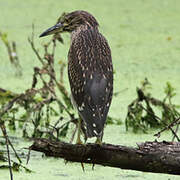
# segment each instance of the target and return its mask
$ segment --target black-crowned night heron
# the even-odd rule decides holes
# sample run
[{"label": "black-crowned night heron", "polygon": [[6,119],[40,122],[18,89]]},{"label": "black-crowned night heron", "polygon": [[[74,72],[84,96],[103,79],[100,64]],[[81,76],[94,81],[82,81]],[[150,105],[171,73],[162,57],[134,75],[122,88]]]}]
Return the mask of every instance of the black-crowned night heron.
[{"label": "black-crowned night heron", "polygon": [[68,55],[68,73],[72,96],[73,102],[77,109],[80,117],[78,131],[77,143],[81,143],[80,136],[81,126],[81,122],[83,122],[85,131],[85,135],[86,139],[92,137],[97,137],[97,143],[101,143],[103,134],[104,125],[106,121],[109,109],[111,102],[113,90],[113,69],[112,64],[111,51],[107,41],[103,35],[99,32],[98,27],[98,22],[92,15],[85,11],[76,11],[69,13],[65,14],[58,20],[57,24],[43,32],[39,37],[45,36],[56,33],[63,32],[71,32],[71,43]]}]

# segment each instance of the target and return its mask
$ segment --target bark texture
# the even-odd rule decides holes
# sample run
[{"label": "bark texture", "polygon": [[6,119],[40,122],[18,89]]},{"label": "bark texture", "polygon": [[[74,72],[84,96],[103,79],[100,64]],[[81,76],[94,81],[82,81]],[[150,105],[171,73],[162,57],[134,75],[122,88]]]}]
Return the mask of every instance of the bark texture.
[{"label": "bark texture", "polygon": [[63,158],[68,161],[76,162],[97,164],[105,166],[115,167],[123,169],[128,169],[142,171],[146,172],[163,173],[180,175],[180,142],[147,142],[139,144],[137,148],[131,147],[119,146],[121,145],[104,144],[101,146],[96,144],[92,144],[80,145],[61,142],[58,142],[40,138],[41,139],[35,139],[34,142],[30,148],[32,150],[39,151],[45,153],[45,155],[50,156]]}]

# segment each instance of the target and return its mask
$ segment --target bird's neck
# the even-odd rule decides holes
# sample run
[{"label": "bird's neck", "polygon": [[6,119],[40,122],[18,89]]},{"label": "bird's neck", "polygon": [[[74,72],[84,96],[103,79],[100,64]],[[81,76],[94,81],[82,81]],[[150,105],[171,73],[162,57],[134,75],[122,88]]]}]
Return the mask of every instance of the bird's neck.
[{"label": "bird's neck", "polygon": [[74,39],[74,38],[78,36],[79,34],[80,33],[84,31],[91,30],[98,31],[98,27],[94,27],[90,26],[87,24],[86,25],[82,25],[78,27],[74,30],[71,32],[71,43]]}]

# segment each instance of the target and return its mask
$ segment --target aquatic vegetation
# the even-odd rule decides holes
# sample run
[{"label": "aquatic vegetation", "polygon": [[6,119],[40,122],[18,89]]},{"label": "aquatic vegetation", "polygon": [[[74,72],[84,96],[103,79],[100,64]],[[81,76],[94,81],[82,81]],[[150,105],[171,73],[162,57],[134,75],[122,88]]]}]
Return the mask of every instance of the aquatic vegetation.
[{"label": "aquatic vegetation", "polygon": [[8,38],[8,34],[6,33],[2,33],[0,30],[0,37],[3,42],[3,44],[4,44],[6,48],[8,53],[9,59],[11,63],[15,68],[15,76],[19,76],[18,77],[22,76],[22,68],[20,64],[19,59],[17,52],[16,43],[15,41],[9,42]]},{"label": "aquatic vegetation", "polygon": [[177,132],[179,124],[180,116],[178,109],[180,106],[172,103],[172,99],[176,94],[175,90],[169,82],[166,83],[166,87],[164,89],[165,97],[161,100],[154,98],[150,92],[151,86],[150,82],[146,78],[142,83],[142,84],[141,88],[137,88],[137,98],[134,100],[132,102],[128,107],[128,112],[125,120],[126,130],[127,130],[132,127],[133,132],[136,133],[140,131],[146,133],[149,128],[163,128],[171,124],[167,129],[171,130],[174,136],[173,139],[176,138],[179,142],[179,139],[175,132],[172,128],[173,126],[176,128],[176,132]]},{"label": "aquatic vegetation", "polygon": [[[104,21],[100,29],[107,34],[113,50],[113,58],[117,72],[115,79],[116,86],[116,90],[119,90],[124,87],[130,90],[121,97],[115,99],[111,113],[112,113],[124,120],[123,113],[127,107],[126,102],[135,98],[133,97],[134,93],[133,87],[137,86],[137,83],[146,76],[153,84],[153,86],[159,90],[163,85],[169,79],[175,87],[179,88],[178,81],[179,83],[179,71],[178,67],[179,63],[179,38],[178,33],[179,25],[177,22],[179,9],[174,5],[179,2],[173,3],[167,1],[164,3],[153,1],[146,2],[142,1],[138,1],[134,3],[131,1],[124,2],[120,1],[104,2],[98,1],[96,6],[92,6],[92,1],[77,1],[76,3],[64,1],[60,4],[62,10],[72,8],[72,3],[74,9],[80,8],[82,9],[86,8],[95,13]],[[26,3],[15,1],[8,1],[6,2],[2,2],[2,7],[9,7],[7,8],[2,8],[2,12],[6,18],[2,18],[1,25],[2,29],[8,27],[8,32],[12,33],[16,35],[15,39],[20,41],[19,44],[23,50],[30,49],[24,57],[24,62],[28,64],[27,67],[23,66],[23,73],[29,68],[30,69],[34,66],[34,62],[29,63],[28,56],[30,56],[31,49],[27,46],[26,41],[27,34],[31,32],[29,24],[35,19],[37,21],[41,20],[38,26],[37,34],[42,29],[45,22],[52,23],[52,17],[56,17],[59,12],[59,6],[56,2],[44,3],[44,8],[42,8],[42,2],[33,1],[27,5]],[[151,179],[155,178],[159,179],[168,178],[164,176],[148,174],[136,174],[136,172],[121,172],[110,169],[104,173],[104,168],[96,172],[94,170],[93,175],[101,178],[108,177],[114,179],[120,178]],[[80,175],[74,172],[70,171],[66,169],[62,169],[67,179],[71,179],[75,174],[83,180],[85,175]],[[27,75],[22,77],[26,80],[22,81],[25,85],[23,85],[15,83],[13,84],[15,88],[20,87],[16,92],[20,91],[27,85]],[[132,142],[132,138],[128,138],[129,131],[127,134],[122,134],[129,143],[131,140],[132,145],[139,137]],[[50,174],[48,170],[41,168],[40,173],[42,176]],[[21,123],[16,119],[16,131],[18,127],[23,127],[23,122]],[[125,143],[121,135],[121,138],[117,139],[116,143]],[[48,9],[50,16],[43,20],[46,14],[45,9]],[[19,14],[16,18],[16,21],[12,21],[12,14]],[[10,85],[7,85],[4,89],[9,92],[7,89],[11,88],[11,93],[14,93]],[[6,86],[6,79],[1,81],[1,88],[5,84]],[[114,139],[114,132],[110,133],[111,139]],[[20,12],[26,14],[26,18],[20,15]],[[143,135],[144,139],[142,140],[148,140],[147,135]],[[36,173],[34,179],[41,178]],[[19,83],[18,79],[13,79],[9,82],[15,81]],[[166,41],[166,37],[171,37],[171,40]],[[50,168],[52,168],[53,164],[48,162]],[[18,53],[20,55],[21,50],[17,47]],[[51,116],[56,120],[59,116]],[[177,101],[180,97],[177,95],[175,99]],[[20,115],[20,110],[15,116]],[[30,136],[30,133],[23,135],[26,136]],[[52,114],[56,114],[56,112],[52,110]],[[92,179],[91,175],[90,177],[85,177],[88,179]],[[55,170],[53,175],[58,174]],[[11,9],[12,13],[9,13],[9,8]],[[11,118],[13,115],[13,111],[10,115]],[[120,131],[118,127],[117,127],[118,134]],[[32,13],[35,9],[37,13]],[[136,76],[137,80],[134,80],[134,76]],[[128,84],[123,84],[127,80]],[[27,126],[31,121],[27,121]],[[27,127],[25,132],[29,132]],[[44,165],[44,160],[40,164]],[[154,93],[157,97],[158,92]],[[46,116],[45,112],[41,114]],[[162,68],[162,72],[158,70]],[[26,176],[22,172],[22,176]],[[168,177],[172,179],[176,177]],[[18,5],[19,8],[14,8]],[[155,75],[152,78],[151,74]],[[38,129],[41,127],[41,122],[40,125]],[[160,113],[159,108],[157,109]],[[29,179],[29,177],[24,178]]]}]

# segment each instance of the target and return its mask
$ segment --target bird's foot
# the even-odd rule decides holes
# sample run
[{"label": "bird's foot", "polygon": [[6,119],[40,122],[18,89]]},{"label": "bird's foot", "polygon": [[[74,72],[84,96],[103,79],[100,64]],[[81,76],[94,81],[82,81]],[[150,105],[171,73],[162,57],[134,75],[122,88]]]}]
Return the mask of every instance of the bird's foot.
[{"label": "bird's foot", "polygon": [[[81,140],[79,133],[76,141],[76,144],[80,145],[84,145],[82,141]],[[84,173],[85,171],[85,170],[83,162],[81,162],[81,166]]]},{"label": "bird's foot", "polygon": [[92,166],[92,170],[94,170],[95,164],[93,162]]},{"label": "bird's foot", "polygon": [[81,166],[84,173],[85,171],[84,164],[81,162]]},{"label": "bird's foot", "polygon": [[102,142],[101,137],[97,137],[96,142],[95,140],[95,144],[97,144],[101,146],[102,144]]},{"label": "bird's foot", "polygon": [[78,144],[82,145],[83,143],[81,140],[80,136],[78,135],[76,142],[76,144]]}]

